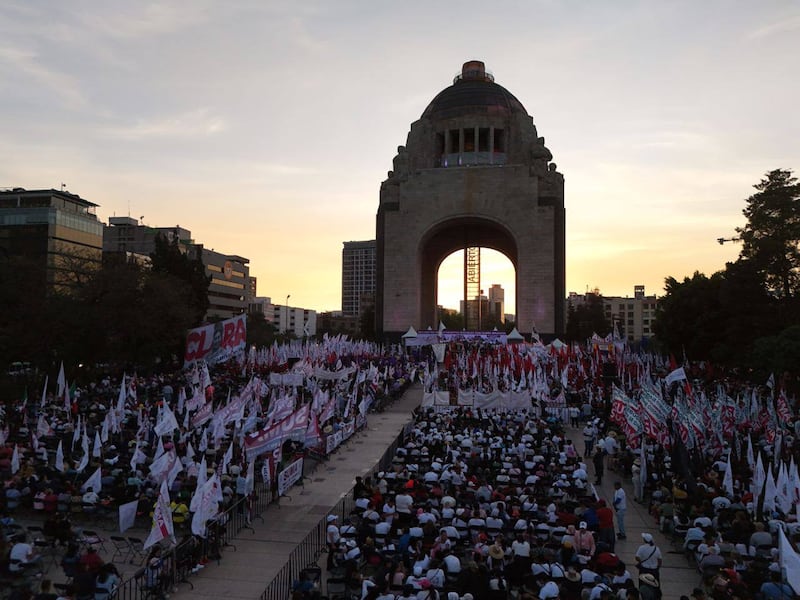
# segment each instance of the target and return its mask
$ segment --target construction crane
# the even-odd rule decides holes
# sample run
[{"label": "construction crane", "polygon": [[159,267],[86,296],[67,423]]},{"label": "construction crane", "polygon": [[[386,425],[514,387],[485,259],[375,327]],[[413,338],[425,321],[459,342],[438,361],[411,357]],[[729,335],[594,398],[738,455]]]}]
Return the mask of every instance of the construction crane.
[{"label": "construction crane", "polygon": [[719,237],[721,238],[717,238],[717,242],[721,245],[722,245],[727,242],[736,242],[740,241],[740,237],[735,237],[729,238]]}]

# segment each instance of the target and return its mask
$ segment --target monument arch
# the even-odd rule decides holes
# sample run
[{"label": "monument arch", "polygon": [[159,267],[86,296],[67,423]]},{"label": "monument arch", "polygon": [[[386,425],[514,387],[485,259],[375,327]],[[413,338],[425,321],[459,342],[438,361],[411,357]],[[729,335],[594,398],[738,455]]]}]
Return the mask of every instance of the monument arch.
[{"label": "monument arch", "polygon": [[516,276],[516,322],[520,331],[529,333],[534,325],[544,337],[562,334],[564,327],[565,271],[565,236],[564,181],[524,105],[489,75],[481,61],[468,61],[453,82],[433,99],[417,122],[412,123],[405,146],[400,146],[386,181],[382,181],[376,227],[376,328],[382,339],[397,340],[411,325],[417,329],[436,328],[436,278],[440,263],[455,250],[476,247],[492,248],[504,254],[514,264]]}]

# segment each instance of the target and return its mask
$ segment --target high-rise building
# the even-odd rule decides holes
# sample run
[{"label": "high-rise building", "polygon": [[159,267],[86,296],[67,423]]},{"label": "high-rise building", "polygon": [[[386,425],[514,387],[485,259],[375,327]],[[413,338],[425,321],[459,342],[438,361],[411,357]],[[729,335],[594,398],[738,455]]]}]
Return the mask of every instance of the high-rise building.
[{"label": "high-rise building", "polygon": [[358,317],[367,306],[374,304],[376,263],[376,240],[367,241],[352,241],[343,243],[342,260],[342,313],[346,316]]},{"label": "high-rise building", "polygon": [[204,248],[203,244],[196,243],[191,236],[191,231],[177,225],[173,227],[152,227],[141,224],[136,219],[128,217],[111,217],[108,224],[103,231],[103,251],[110,253],[124,253],[129,260],[134,260],[141,264],[149,264],[151,254],[155,252],[156,238],[160,236],[171,242],[177,241],[182,252],[193,258],[199,257],[204,266],[206,275],[212,277],[208,292],[209,306],[205,318],[228,318],[246,312],[250,302],[255,296],[255,282],[249,277],[249,259],[236,255],[225,254]]},{"label": "high-rise building", "polygon": [[645,340],[652,337],[652,325],[655,319],[658,302],[656,295],[646,296],[644,285],[634,285],[634,297],[609,297],[603,296],[604,310],[607,321],[614,326],[619,334],[630,342]]},{"label": "high-rise building", "polygon": [[40,271],[43,290],[55,290],[68,291],[82,269],[97,268],[102,258],[103,236],[103,224],[98,219],[95,212],[97,205],[69,192],[56,190],[26,190],[22,188],[0,190],[0,252],[8,257],[23,257],[28,260],[33,268]]},{"label": "high-rise building", "polygon": [[195,242],[191,237],[191,231],[177,225],[173,227],[152,227],[141,224],[137,219],[130,217],[110,217],[108,225],[103,228],[103,251],[107,253],[124,253],[129,260],[133,260],[141,264],[149,264],[151,255],[155,250],[155,241],[157,236],[163,236],[168,242],[178,241],[184,252]]},{"label": "high-rise building", "polygon": [[[638,342],[647,340],[653,336],[652,326],[654,321],[658,304],[657,295],[646,296],[645,285],[634,285],[634,297],[619,297],[600,295],[603,301],[604,313],[607,322],[622,338],[626,338],[630,342]],[[571,291],[566,302],[574,307],[584,304],[590,294],[598,295],[600,290],[595,290],[584,295]]]},{"label": "high-rise building", "polygon": [[505,307],[504,302],[504,288],[499,284],[492,284],[488,291],[489,311],[500,322],[505,322],[505,315],[504,311]]},{"label": "high-rise building", "polygon": [[212,276],[208,291],[209,306],[206,316],[206,320],[210,317],[229,318],[246,312],[251,299],[250,294],[249,259],[236,255],[228,255],[206,249],[201,245],[196,245],[190,250],[190,254],[201,252],[201,259],[206,271],[206,275]]}]

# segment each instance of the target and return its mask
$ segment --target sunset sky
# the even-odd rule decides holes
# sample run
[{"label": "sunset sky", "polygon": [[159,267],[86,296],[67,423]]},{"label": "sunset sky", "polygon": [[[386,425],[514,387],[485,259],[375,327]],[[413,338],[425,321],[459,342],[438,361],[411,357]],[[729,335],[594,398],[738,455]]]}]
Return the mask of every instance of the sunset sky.
[{"label": "sunset sky", "polygon": [[[488,2],[272,1],[266,0],[169,2],[8,0],[0,4],[0,187],[65,188],[98,205],[99,218],[130,215],[151,226],[184,226],[207,248],[248,257],[260,295],[319,311],[341,308],[341,242],[374,238],[379,189],[398,147],[432,98],[450,83],[464,61],[477,58],[526,106],[564,176],[567,217],[567,291],[597,288],[606,295],[632,295],[635,283],[660,296],[665,277],[717,271],[739,254],[737,244],[718,245],[716,238],[734,236],[745,200],[766,171],[780,167],[800,171],[800,4],[788,1],[557,2],[553,0]],[[482,280],[512,289],[513,277],[505,259],[486,264]],[[461,273],[451,269],[440,285],[440,304],[458,307]]]}]

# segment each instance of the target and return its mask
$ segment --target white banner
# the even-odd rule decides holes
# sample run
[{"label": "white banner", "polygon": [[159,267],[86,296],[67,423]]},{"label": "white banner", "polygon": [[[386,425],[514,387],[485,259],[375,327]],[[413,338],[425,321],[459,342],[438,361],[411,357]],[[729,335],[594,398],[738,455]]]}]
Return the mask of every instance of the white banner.
[{"label": "white banner", "polygon": [[137,500],[124,504],[119,505],[119,532],[122,533],[134,526],[138,507],[138,500]]},{"label": "white banner", "polygon": [[279,496],[284,495],[287,489],[288,489],[302,477],[303,462],[303,458],[301,457],[287,466],[284,470],[279,473],[278,478],[278,492]]}]

